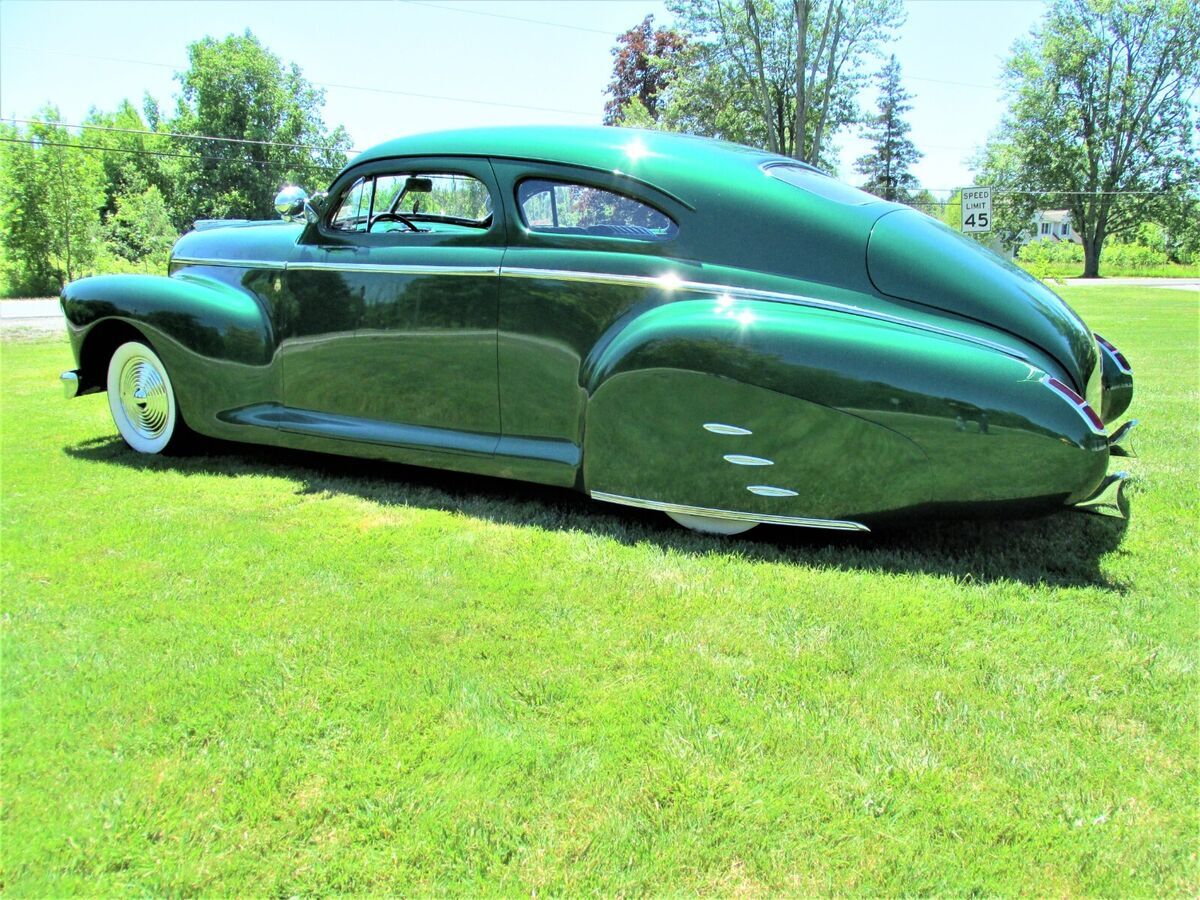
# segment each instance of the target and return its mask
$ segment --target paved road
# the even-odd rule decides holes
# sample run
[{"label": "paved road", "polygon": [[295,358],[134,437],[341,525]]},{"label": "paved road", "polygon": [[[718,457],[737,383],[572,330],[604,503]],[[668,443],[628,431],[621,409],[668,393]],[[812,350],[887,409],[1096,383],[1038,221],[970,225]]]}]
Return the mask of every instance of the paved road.
[{"label": "paved road", "polygon": [[[0,331],[6,332],[19,329],[48,333],[61,333],[66,329],[57,298],[0,300]],[[1140,286],[1200,292],[1200,278],[1123,278],[1077,279],[1063,279],[1069,286]]]},{"label": "paved road", "polygon": [[44,298],[40,299],[0,300],[0,330],[7,332],[16,329],[31,330],[52,333],[65,331],[65,324],[57,298]]},{"label": "paved road", "polygon": [[1134,286],[1157,287],[1183,290],[1200,291],[1200,278],[1172,278],[1128,277],[1114,277],[1094,279],[1072,278],[1063,279],[1064,283],[1070,286]]}]

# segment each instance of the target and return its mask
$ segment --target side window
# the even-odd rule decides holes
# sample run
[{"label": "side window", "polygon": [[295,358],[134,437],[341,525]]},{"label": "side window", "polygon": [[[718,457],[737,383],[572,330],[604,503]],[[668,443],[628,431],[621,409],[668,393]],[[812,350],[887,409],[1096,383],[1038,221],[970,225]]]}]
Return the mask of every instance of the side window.
[{"label": "side window", "polygon": [[475,177],[454,173],[383,173],[358,179],[342,194],[336,211],[328,222],[332,230],[365,233],[409,233],[450,232],[489,228],[492,221],[492,198],[486,186]]},{"label": "side window", "polygon": [[677,234],[678,226],[667,215],[640,201],[606,190],[585,185],[538,179],[526,179],[517,186],[518,204],[527,227],[534,232],[557,234],[571,234],[655,241],[667,240]]}]

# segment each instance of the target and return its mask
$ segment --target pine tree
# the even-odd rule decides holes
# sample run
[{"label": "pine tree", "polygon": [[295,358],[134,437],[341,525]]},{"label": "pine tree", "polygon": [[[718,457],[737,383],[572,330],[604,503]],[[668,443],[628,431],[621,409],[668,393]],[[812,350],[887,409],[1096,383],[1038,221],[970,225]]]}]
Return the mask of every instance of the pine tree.
[{"label": "pine tree", "polygon": [[855,170],[868,177],[863,189],[891,201],[905,202],[918,188],[918,180],[910,171],[911,166],[923,156],[908,137],[910,126],[902,116],[911,109],[910,96],[900,85],[900,67],[893,55],[879,75],[880,87],[877,115],[871,119],[867,132],[874,143],[873,151],[856,160]]}]

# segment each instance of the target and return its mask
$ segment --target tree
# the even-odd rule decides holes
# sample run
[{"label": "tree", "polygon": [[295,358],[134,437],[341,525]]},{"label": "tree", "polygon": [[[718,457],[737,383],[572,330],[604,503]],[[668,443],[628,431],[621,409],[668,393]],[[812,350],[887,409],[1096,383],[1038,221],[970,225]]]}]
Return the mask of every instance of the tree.
[{"label": "tree", "polygon": [[829,140],[858,117],[855,96],[864,79],[867,60],[876,54],[883,39],[902,22],[904,13],[900,0],[673,0],[671,7],[690,50],[677,59],[668,95],[667,121],[704,134],[746,142],[811,163],[827,163],[832,156]]},{"label": "tree", "polygon": [[890,201],[907,202],[918,188],[918,181],[909,168],[923,156],[908,137],[910,126],[903,118],[903,114],[911,109],[910,96],[900,85],[900,66],[893,55],[879,75],[880,91],[878,102],[878,114],[871,120],[867,132],[874,142],[873,150],[858,159],[855,164],[856,171],[868,177],[863,189]]},{"label": "tree", "polygon": [[342,126],[328,131],[321,117],[325,94],[305,79],[297,65],[286,66],[248,31],[242,36],[231,35],[219,41],[210,36],[189,45],[189,69],[178,76],[182,90],[169,131],[261,142],[256,144],[201,142],[180,165],[176,209],[192,217],[274,218],[273,197],[284,182],[323,186],[345,162],[350,139]]},{"label": "tree", "polygon": [[1001,128],[985,150],[982,162],[983,180],[996,186],[1036,192],[1008,195],[1011,225],[1028,222],[1037,208],[1066,208],[1084,247],[1084,277],[1098,277],[1103,246],[1108,237],[1131,235],[1143,221],[1154,217],[1164,205],[1177,204],[1196,166],[1192,102],[1200,83],[1200,9],[1190,0],[1053,0],[1039,28],[1028,40],[1019,41],[1005,67],[1010,106]]},{"label": "tree", "polygon": [[[105,200],[101,212],[103,219],[116,212],[118,198],[142,194],[153,185],[164,199],[172,195],[178,167],[172,154],[196,149],[195,145],[173,143],[168,137],[146,132],[153,131],[134,104],[124,99],[114,112],[104,112],[93,108],[85,118],[81,140],[89,146],[106,148],[98,156],[104,171]],[[154,100],[148,97],[146,103],[148,108],[155,108]]]},{"label": "tree", "polygon": [[684,47],[684,39],[672,30],[653,27],[654,15],[647,15],[639,25],[630,29],[618,37],[617,44],[611,51],[614,61],[612,78],[606,92],[610,99],[606,102],[603,122],[607,125],[624,124],[627,111],[634,102],[638,103],[652,121],[657,121],[659,100],[670,78],[671,62]]},{"label": "tree", "polygon": [[142,192],[117,196],[114,211],[107,216],[105,222],[105,242],[114,254],[130,262],[142,262],[148,260],[164,260],[179,236],[171,222],[167,207],[158,188],[152,184]]},{"label": "tree", "polygon": [[0,155],[0,240],[3,244],[9,287],[12,292],[40,294],[56,292],[67,282],[87,273],[95,258],[99,242],[99,210],[104,202],[103,169],[97,153],[80,149],[80,141],[59,124],[58,109],[46,107],[34,117],[36,121],[23,130],[5,125],[3,151]]}]

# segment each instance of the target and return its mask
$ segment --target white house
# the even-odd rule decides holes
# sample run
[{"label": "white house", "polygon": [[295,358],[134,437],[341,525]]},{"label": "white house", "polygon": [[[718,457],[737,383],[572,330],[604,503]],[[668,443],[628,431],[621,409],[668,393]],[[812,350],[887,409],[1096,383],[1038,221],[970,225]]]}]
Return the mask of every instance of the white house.
[{"label": "white house", "polygon": [[1031,230],[1025,243],[1042,240],[1059,241],[1072,241],[1076,243],[1082,243],[1081,239],[1071,226],[1069,212],[1065,210],[1046,210],[1034,212]]}]

